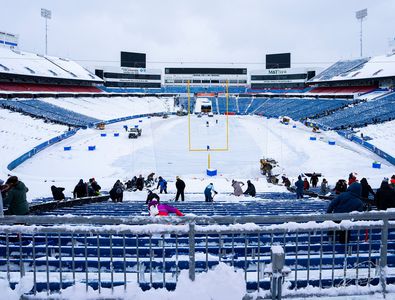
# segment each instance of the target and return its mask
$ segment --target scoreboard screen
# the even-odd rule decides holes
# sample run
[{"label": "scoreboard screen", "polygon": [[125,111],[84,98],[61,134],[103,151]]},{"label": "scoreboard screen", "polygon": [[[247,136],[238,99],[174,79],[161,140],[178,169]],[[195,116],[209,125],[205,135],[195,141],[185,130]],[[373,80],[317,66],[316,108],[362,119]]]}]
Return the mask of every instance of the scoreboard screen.
[{"label": "scoreboard screen", "polygon": [[291,54],[289,53],[282,53],[278,54],[270,54],[266,55],[266,69],[273,69],[286,68],[290,68],[291,66]]},{"label": "scoreboard screen", "polygon": [[146,68],[146,54],[144,53],[124,52],[122,50],[121,55],[121,67],[141,68]]}]

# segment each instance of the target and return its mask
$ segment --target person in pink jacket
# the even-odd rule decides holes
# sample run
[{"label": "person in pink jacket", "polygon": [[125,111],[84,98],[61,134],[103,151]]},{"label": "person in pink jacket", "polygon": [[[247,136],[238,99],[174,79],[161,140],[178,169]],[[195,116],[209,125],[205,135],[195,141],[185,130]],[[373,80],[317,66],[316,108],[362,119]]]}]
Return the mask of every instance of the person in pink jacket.
[{"label": "person in pink jacket", "polygon": [[178,216],[184,216],[184,214],[176,208],[167,204],[164,204],[160,203],[156,200],[152,200],[148,205],[148,209],[151,216],[167,216],[170,214],[168,213],[173,213],[177,215]]}]

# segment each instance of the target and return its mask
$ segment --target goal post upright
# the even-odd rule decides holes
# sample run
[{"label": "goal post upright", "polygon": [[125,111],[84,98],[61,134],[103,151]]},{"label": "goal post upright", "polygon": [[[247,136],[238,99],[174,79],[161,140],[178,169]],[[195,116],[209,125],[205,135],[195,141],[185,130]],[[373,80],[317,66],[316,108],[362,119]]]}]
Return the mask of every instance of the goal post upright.
[{"label": "goal post upright", "polygon": [[191,142],[191,128],[190,111],[190,82],[191,81],[187,80],[187,86],[188,104],[188,139],[189,151],[192,151]]},{"label": "goal post upright", "polygon": [[229,112],[228,114],[229,106],[229,99],[228,84],[228,80],[226,80],[225,91],[226,107],[225,105],[226,111],[225,110],[226,117],[226,133],[225,131],[226,137],[226,141],[224,147],[218,148],[211,148],[213,147],[205,148],[193,148],[192,146],[191,129],[192,131],[191,124],[191,105],[190,84],[190,80],[187,80],[187,97],[188,109],[187,107],[188,113],[188,148],[190,152],[222,152],[229,151]]}]

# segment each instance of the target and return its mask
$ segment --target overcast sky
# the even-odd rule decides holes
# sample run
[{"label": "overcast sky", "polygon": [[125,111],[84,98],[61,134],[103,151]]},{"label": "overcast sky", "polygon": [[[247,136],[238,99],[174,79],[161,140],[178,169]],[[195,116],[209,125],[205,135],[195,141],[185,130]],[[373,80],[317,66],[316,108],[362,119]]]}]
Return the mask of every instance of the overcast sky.
[{"label": "overcast sky", "polygon": [[52,18],[48,23],[48,54],[73,59],[88,67],[103,65],[119,65],[119,54],[121,50],[147,53],[148,68],[157,68],[171,66],[170,62],[191,62],[240,63],[250,67],[249,63],[264,63],[265,53],[292,52],[292,67],[311,65],[323,66],[341,59],[355,58],[359,56],[359,23],[355,18],[355,11],[368,8],[368,16],[363,24],[364,36],[364,57],[384,54],[389,51],[389,40],[395,38],[395,0],[389,0],[138,0],[33,0],[0,0],[1,6],[0,30],[20,34],[19,46],[21,50],[44,53],[45,45],[45,21],[40,16],[40,8],[46,8],[52,10]]}]

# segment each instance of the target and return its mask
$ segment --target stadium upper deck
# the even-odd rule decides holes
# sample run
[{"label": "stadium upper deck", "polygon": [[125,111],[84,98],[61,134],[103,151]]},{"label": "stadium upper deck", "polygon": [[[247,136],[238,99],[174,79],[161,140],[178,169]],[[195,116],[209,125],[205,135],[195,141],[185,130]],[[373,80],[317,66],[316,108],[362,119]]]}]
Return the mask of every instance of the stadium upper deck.
[{"label": "stadium upper deck", "polygon": [[[50,56],[45,56],[28,52],[21,51],[16,49],[2,46],[0,49],[0,91],[34,91],[59,92],[66,92],[70,91],[79,92],[99,92],[93,85],[102,82],[102,80],[77,63],[71,60]],[[81,87],[89,88],[87,90]]]},{"label": "stadium upper deck", "polygon": [[44,92],[52,94],[57,93],[70,93],[72,97],[79,93],[95,93],[102,91],[113,94],[122,93],[167,93],[171,94],[200,93],[222,94],[227,91],[232,94],[259,94],[271,97],[285,97],[291,96],[325,98],[352,98],[375,91],[379,88],[392,89],[395,84],[395,54],[370,58],[362,58],[337,62],[317,75],[311,78],[315,73],[310,69],[299,69],[287,68],[259,70],[250,70],[241,67],[235,68],[197,67],[167,68],[150,73],[151,69],[139,68],[113,68],[111,72],[102,70],[103,80],[75,62],[71,60],[21,51],[11,47],[0,47],[0,91],[9,98],[9,94],[15,92],[19,93],[23,92],[34,93]]},{"label": "stadium upper deck", "polygon": [[312,85],[337,87],[338,86],[374,86],[390,88],[394,88],[395,84],[395,53],[378,56],[374,57],[340,61],[337,62],[316,76],[308,81],[308,84]]}]

